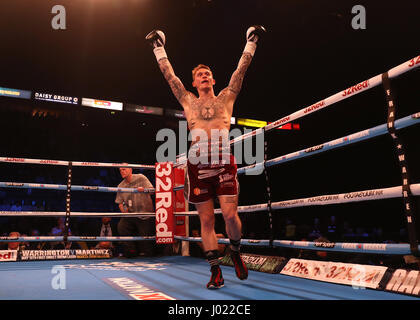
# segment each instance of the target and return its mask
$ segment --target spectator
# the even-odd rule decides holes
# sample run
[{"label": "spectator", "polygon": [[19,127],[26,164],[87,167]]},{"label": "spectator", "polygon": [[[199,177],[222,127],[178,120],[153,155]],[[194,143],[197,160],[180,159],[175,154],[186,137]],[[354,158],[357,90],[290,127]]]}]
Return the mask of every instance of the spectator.
[{"label": "spectator", "polygon": [[338,239],[338,232],[336,222],[336,218],[335,216],[331,216],[330,219],[330,221],[327,227],[327,232],[328,238],[332,241],[336,242]]},{"label": "spectator", "polygon": [[[328,256],[328,253],[325,251],[323,251],[317,250],[316,253],[317,258],[323,260],[327,260]],[[326,244],[330,243],[331,241],[325,237],[321,236],[314,240],[315,243],[319,243]]]},{"label": "spectator", "polygon": [[305,222],[300,223],[297,225],[296,234],[296,238],[299,239],[305,238],[306,239],[312,230],[311,226],[305,221]]},{"label": "spectator", "polygon": [[362,242],[366,242],[368,240],[369,236],[369,235],[365,230],[364,228],[359,226],[359,227],[356,228],[356,232],[355,237],[356,235],[356,241]]},{"label": "spectator", "polygon": [[[155,236],[155,217],[122,217],[118,224],[118,233],[122,236]],[[126,193],[118,192],[115,201],[119,206],[120,211],[123,213],[129,213],[134,212],[138,213],[143,212],[154,212],[153,203],[150,195],[145,193]],[[123,181],[117,186],[120,188],[136,188],[139,192],[144,191],[145,188],[153,188],[153,186],[144,174],[132,174],[132,168],[121,167],[119,170]],[[139,241],[137,242],[132,241],[123,243],[125,257],[130,258],[141,255],[151,256],[155,254],[155,244],[151,241]]]},{"label": "spectator", "polygon": [[409,269],[416,270],[420,270],[420,260],[419,258],[414,256],[415,255],[404,255],[403,258],[404,264],[403,262],[403,267]]},{"label": "spectator", "polygon": [[[101,223],[97,225],[94,229],[94,234],[96,234],[100,236],[101,237],[108,237],[117,236],[118,234],[117,230],[117,226],[114,222],[113,224],[112,218],[108,217],[102,217],[101,222]],[[111,249],[112,252],[115,253],[118,246],[113,243],[114,242],[108,241],[102,241],[98,243],[97,243],[95,247],[95,248],[106,249]]]},{"label": "spectator", "polygon": [[314,221],[314,223],[311,231],[308,236],[310,240],[316,239],[322,236],[320,222],[319,218],[315,218]]},{"label": "spectator", "polygon": [[[41,250],[45,248],[46,247],[46,243],[44,242],[30,242],[28,248],[30,250]],[[40,236],[40,233],[38,229],[32,229],[30,233],[30,235],[36,237]]]},{"label": "spectator", "polygon": [[[22,251],[27,249],[28,247],[29,249],[30,243],[28,242],[20,242],[19,245],[19,251]],[[27,234],[21,234],[21,237],[27,237]]]},{"label": "spectator", "polygon": [[372,230],[372,240],[375,242],[383,242],[383,231],[382,227],[378,226],[380,227],[374,227]]},{"label": "spectator", "polygon": [[11,205],[10,211],[22,211],[22,207],[19,203],[18,201],[15,201],[12,206]]},{"label": "spectator", "polygon": [[[68,241],[69,242],[62,241],[58,241],[60,242],[51,242],[50,245],[50,249],[54,250],[69,249],[81,249],[80,245],[76,242]],[[53,227],[51,231],[51,235],[55,236],[59,236],[64,235],[65,229],[64,218],[60,218],[59,217],[57,226]],[[68,230],[68,236],[72,236],[72,234],[70,228]]]},{"label": "spectator", "polygon": [[[67,249],[65,250],[74,249],[81,249],[80,245],[76,242],[71,241],[67,242],[62,241],[58,242],[51,243],[51,249],[54,250],[58,250]],[[71,235],[70,231],[69,233],[69,237]]]},{"label": "spectator", "polygon": [[[56,236],[64,235],[65,229],[65,218],[63,217],[61,217],[57,219],[57,225],[52,228],[49,235]],[[69,234],[70,232],[70,227],[69,229]]]},{"label": "spectator", "polygon": [[[301,259],[305,259],[309,260],[314,259],[314,254],[313,250],[298,249],[296,258]],[[303,237],[300,241],[305,242],[309,240]]]},{"label": "spectator", "polygon": [[[20,250],[21,248],[21,242],[8,242],[8,245],[7,250]],[[16,231],[13,231],[9,233],[9,237],[15,238],[19,238],[21,237],[20,233]]]},{"label": "spectator", "polygon": [[[65,233],[65,217],[61,217],[57,219],[57,224],[51,229],[50,234],[52,236],[63,236]],[[72,242],[67,242],[62,241],[58,242],[50,242],[49,245],[50,249],[54,250],[65,249],[73,249],[73,247],[78,248],[76,244],[74,245],[73,246]],[[70,228],[68,230],[68,236],[72,235]]]},{"label": "spectator", "polygon": [[291,219],[287,219],[286,221],[285,234],[285,239],[290,240],[291,240],[295,239],[296,231],[296,225],[293,223]]},{"label": "spectator", "polygon": [[354,236],[355,236],[354,233],[353,229],[348,221],[344,221],[343,224],[343,238],[347,240],[353,240]]}]

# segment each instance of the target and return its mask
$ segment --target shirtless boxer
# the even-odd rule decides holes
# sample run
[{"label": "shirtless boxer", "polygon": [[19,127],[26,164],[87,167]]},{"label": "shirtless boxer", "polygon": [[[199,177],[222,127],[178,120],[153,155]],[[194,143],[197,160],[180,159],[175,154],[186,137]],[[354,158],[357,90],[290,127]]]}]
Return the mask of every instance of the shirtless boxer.
[{"label": "shirtless boxer", "polygon": [[[218,245],[214,227],[215,222],[213,197],[218,197],[226,228],[226,232],[230,240],[231,255],[237,277],[242,280],[247,279],[248,271],[240,256],[240,244],[242,233],[242,224],[237,212],[238,195],[237,169],[234,157],[230,154],[229,139],[230,120],[232,115],[234,103],[240,91],[245,73],[250,64],[256,49],[256,43],[265,31],[263,26],[251,26],[246,33],[246,45],[237,67],[232,75],[228,86],[216,96],[213,89],[215,82],[210,67],[200,64],[192,72],[193,79],[192,86],[196,88],[198,96],[186,90],[180,79],[176,76],[165,51],[165,34],[159,30],[154,30],[145,37],[151,44],[160,69],[174,94],[184,110],[192,138],[191,148],[188,156],[186,180],[184,192],[189,202],[195,204],[200,218],[203,249],[211,268],[211,278],[206,287],[210,289],[220,288],[225,284],[219,264]],[[222,144],[212,138],[215,134],[224,138]],[[198,146],[195,156],[191,156],[191,150]],[[219,161],[214,161],[214,149],[218,151],[216,157]],[[203,150],[209,150],[206,154],[203,158]],[[201,154],[197,159],[196,154]]]}]

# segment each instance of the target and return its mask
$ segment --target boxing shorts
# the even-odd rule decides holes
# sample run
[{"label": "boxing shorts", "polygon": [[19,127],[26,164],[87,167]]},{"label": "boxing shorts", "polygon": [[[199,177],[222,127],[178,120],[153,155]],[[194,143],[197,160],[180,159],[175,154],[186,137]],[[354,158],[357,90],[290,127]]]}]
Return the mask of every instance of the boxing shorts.
[{"label": "boxing shorts", "polygon": [[239,184],[237,178],[237,167],[235,158],[230,152],[230,148],[218,154],[216,162],[212,157],[210,151],[206,161],[191,161],[190,157],[187,162],[187,168],[185,176],[184,191],[184,195],[188,202],[195,204],[205,202],[218,196],[235,196],[239,194]]}]

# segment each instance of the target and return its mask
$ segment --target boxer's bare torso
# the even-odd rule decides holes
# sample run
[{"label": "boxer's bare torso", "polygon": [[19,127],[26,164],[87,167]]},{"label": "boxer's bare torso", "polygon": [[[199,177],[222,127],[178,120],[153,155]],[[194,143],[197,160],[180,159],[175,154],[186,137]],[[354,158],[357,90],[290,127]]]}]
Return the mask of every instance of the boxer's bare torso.
[{"label": "boxer's bare torso", "polygon": [[194,94],[186,90],[180,79],[176,77],[168,59],[163,59],[159,60],[159,66],[174,94],[177,99],[183,107],[190,131],[191,131],[193,143],[198,139],[202,141],[202,137],[198,138],[204,130],[209,140],[211,140],[213,130],[229,132],[234,103],[241,88],[246,69],[247,69],[252,59],[250,54],[244,53],[241,58],[237,68],[230,79],[229,85],[216,96],[214,93],[213,88],[215,81],[210,70],[203,68],[197,70],[194,77],[193,86],[197,89],[198,97]]}]

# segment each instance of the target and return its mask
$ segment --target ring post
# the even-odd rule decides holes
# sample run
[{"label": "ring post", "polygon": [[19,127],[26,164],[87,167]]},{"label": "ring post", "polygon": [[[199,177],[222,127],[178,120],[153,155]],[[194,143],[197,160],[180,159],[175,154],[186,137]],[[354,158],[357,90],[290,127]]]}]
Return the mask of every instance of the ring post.
[{"label": "ring post", "polygon": [[175,199],[174,186],[175,182],[173,166],[172,162],[166,162],[162,163],[155,163],[156,187],[155,186],[156,209],[156,244],[174,244],[174,239],[175,228],[174,207]]},{"label": "ring post", "polygon": [[420,252],[418,248],[418,242],[416,226],[416,216],[415,207],[410,188],[410,180],[407,159],[402,139],[397,135],[397,131],[395,127],[396,109],[396,101],[391,87],[391,83],[389,73],[387,72],[382,74],[382,82],[385,92],[388,112],[387,117],[387,128],[389,133],[393,140],[395,153],[396,153],[401,171],[402,185],[402,190],[404,209],[407,221],[407,228],[409,237],[411,253],[415,256],[420,258]]},{"label": "ring post", "polygon": [[67,242],[69,228],[70,216],[70,208],[71,194],[72,174],[72,162],[70,161],[68,165],[67,184],[66,203],[66,208],[65,223],[64,238],[64,242]]},{"label": "ring post", "polygon": [[[189,216],[175,216],[175,236],[188,237],[189,235]],[[188,212],[188,204],[184,196],[184,189],[180,190],[174,191],[175,197],[175,201],[174,212]],[[182,168],[174,168],[175,182],[175,186],[184,186],[184,181],[185,169],[181,167]],[[189,241],[181,241],[181,252],[182,256],[189,256]],[[174,249],[178,254],[179,247],[174,247]]]},{"label": "ring post", "polygon": [[266,165],[267,159],[267,157],[268,143],[266,139],[266,135],[264,135],[264,169],[266,184],[267,198],[268,196],[267,203],[267,209],[269,220],[270,237],[270,241],[269,243],[270,249],[273,245],[274,235],[273,229],[273,225],[272,204],[271,191],[269,177]]}]

